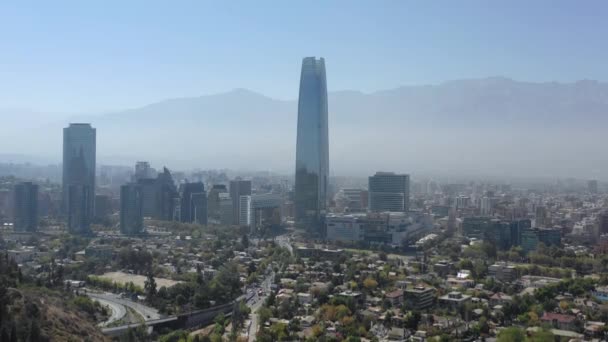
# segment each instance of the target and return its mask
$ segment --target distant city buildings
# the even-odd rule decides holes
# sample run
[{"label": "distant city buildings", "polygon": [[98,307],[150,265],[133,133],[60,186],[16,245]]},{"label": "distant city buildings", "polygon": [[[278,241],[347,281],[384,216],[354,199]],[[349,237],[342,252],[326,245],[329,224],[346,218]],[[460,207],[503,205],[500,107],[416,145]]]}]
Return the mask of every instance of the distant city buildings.
[{"label": "distant city buildings", "polygon": [[360,241],[369,244],[385,244],[397,246],[401,246],[405,243],[412,243],[423,237],[431,231],[433,227],[433,222],[430,215],[419,213],[408,214],[400,212],[389,212],[377,213],[371,212],[369,213],[335,214],[328,215],[326,219],[326,239],[330,241],[338,241],[351,243]]},{"label": "distant city buildings", "polygon": [[296,152],[295,183],[295,222],[313,235],[322,235],[323,219],[326,213],[329,170],[328,115],[327,87],[326,82],[325,62],[323,58],[308,57],[303,60],[301,72],[298,106],[298,114]]},{"label": "distant city buildings", "polygon": [[397,174],[390,172],[377,172],[374,176],[370,176],[368,181],[369,195],[369,210],[376,212],[390,211],[395,212],[407,212],[409,209],[409,175],[403,174]]},{"label": "distant city buildings", "polygon": [[96,148],[96,131],[90,124],[82,123],[74,123],[63,129],[63,192],[62,209],[67,218],[68,232],[75,234],[89,234],[91,221],[94,214],[95,188]]},{"label": "distant city buildings", "polygon": [[14,186],[14,228],[16,232],[35,232],[38,228],[38,185],[31,182],[22,182]]},{"label": "distant city buildings", "polygon": [[180,211],[180,221],[186,223],[192,223],[207,224],[207,195],[205,191],[204,184],[200,181],[195,183],[186,183],[182,185],[182,189]]},{"label": "distant city buildings", "polygon": [[122,234],[129,235],[135,235],[143,233],[143,197],[141,185],[134,183],[130,183],[121,186],[120,199],[121,206],[120,215],[120,228]]},{"label": "distant city buildings", "polygon": [[138,161],[135,166],[135,170],[134,179],[135,183],[141,179],[151,179],[156,178],[157,174],[155,169],[151,168],[149,162],[143,161]]},{"label": "distant city buildings", "polygon": [[251,224],[252,209],[252,205],[251,201],[252,197],[251,195],[244,195],[239,197],[239,220],[238,224],[241,226],[250,226]]},{"label": "distant city buildings", "polygon": [[209,219],[216,220],[214,221],[219,221],[221,216],[220,203],[220,193],[228,193],[228,190],[225,184],[214,184],[208,193],[208,198],[207,202],[208,214]]},{"label": "distant city buildings", "polygon": [[240,206],[241,196],[249,196],[252,194],[252,190],[251,181],[249,180],[236,179],[229,182],[230,191],[230,197],[232,200],[233,215],[233,219],[231,224],[237,225],[241,224],[241,210]]}]

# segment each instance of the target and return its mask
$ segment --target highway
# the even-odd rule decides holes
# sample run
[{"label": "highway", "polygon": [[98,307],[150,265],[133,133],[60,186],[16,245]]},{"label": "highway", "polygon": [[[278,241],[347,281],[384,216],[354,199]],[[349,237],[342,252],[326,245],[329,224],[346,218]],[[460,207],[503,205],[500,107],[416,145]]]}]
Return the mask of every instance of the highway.
[{"label": "highway", "polygon": [[103,299],[99,298],[93,299],[97,301],[102,305],[106,306],[110,309],[111,313],[110,317],[104,322],[97,325],[101,327],[106,327],[112,323],[121,319],[126,315],[126,308],[122,305]]},{"label": "highway", "polygon": [[132,309],[140,315],[141,315],[144,321],[148,321],[162,318],[162,317],[157,310],[151,307],[123,298],[116,294],[105,292],[104,293],[94,292],[87,290],[87,295],[94,299],[100,299],[112,303],[116,306],[122,306],[126,313],[125,306]]}]

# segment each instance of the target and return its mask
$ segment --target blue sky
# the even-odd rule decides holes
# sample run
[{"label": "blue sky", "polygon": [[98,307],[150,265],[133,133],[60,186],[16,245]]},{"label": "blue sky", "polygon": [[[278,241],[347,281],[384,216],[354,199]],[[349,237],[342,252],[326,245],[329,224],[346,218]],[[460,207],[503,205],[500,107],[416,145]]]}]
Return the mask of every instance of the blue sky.
[{"label": "blue sky", "polygon": [[243,1],[13,1],[0,1],[0,108],[25,108],[43,111],[76,113],[107,111],[139,106],[167,98],[217,93],[236,88],[247,88],[275,98],[296,99],[301,58],[305,56],[322,56],[326,58],[329,90],[358,90],[369,92],[404,85],[437,83],[448,80],[499,75],[529,81],[570,81],[582,79],[608,80],[608,20],[608,1],[598,1]]}]

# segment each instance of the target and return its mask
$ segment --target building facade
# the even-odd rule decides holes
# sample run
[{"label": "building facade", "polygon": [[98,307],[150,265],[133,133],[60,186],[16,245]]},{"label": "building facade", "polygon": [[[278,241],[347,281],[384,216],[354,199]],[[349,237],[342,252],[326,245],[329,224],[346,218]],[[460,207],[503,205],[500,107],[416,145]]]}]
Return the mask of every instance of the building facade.
[{"label": "building facade", "polygon": [[369,189],[369,210],[379,212],[383,211],[402,212],[407,212],[409,209],[409,200],[410,184],[409,175],[403,174],[397,174],[390,172],[378,172],[373,176],[369,177],[368,183]]},{"label": "building facade", "polygon": [[240,225],[240,217],[241,213],[240,204],[240,200],[241,196],[250,196],[252,192],[251,180],[236,179],[231,181],[229,185],[230,189],[230,198],[232,199],[233,217],[232,224],[236,225]]},{"label": "building facade", "polygon": [[90,234],[90,223],[94,214],[95,186],[96,151],[96,131],[90,124],[82,123],[74,123],[63,129],[63,180],[62,187],[63,191],[62,206],[63,213],[67,216],[68,229],[71,233],[78,234]]},{"label": "building facade", "polygon": [[38,228],[38,185],[31,182],[23,182],[15,185],[14,192],[14,229],[18,232],[35,232]]},{"label": "building facade", "polygon": [[197,182],[195,183],[187,183],[183,184],[180,209],[180,221],[186,223],[194,223],[207,224],[207,209],[206,194],[203,182]]},{"label": "building facade", "polygon": [[308,57],[303,59],[300,82],[298,105],[298,114],[296,152],[295,183],[295,218],[297,225],[304,228],[313,235],[322,235],[323,220],[326,213],[329,170],[328,114],[327,88],[326,81],[325,63],[323,58]]},{"label": "building facade", "polygon": [[121,206],[120,215],[120,229],[122,234],[129,235],[133,235],[142,234],[144,226],[143,221],[143,197],[141,185],[134,183],[130,183],[121,186],[120,199]]}]

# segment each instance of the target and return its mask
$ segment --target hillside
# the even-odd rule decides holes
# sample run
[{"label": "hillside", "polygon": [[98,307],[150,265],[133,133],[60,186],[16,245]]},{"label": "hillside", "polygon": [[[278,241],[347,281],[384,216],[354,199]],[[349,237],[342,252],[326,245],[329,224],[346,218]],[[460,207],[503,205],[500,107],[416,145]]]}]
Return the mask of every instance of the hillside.
[{"label": "hillside", "polygon": [[30,341],[34,342],[53,341],[104,341],[108,340],[95,325],[93,311],[86,312],[83,305],[78,305],[73,296],[69,293],[52,290],[23,283],[17,265],[12,262],[8,262],[2,253],[0,260],[0,341]]}]

